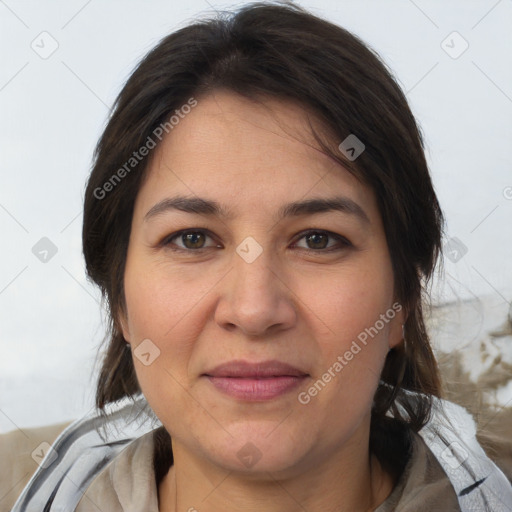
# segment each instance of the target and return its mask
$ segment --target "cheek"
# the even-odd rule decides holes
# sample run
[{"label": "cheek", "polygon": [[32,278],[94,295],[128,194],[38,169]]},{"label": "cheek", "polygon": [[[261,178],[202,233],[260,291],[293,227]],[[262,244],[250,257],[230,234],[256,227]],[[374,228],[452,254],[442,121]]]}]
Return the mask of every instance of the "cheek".
[{"label": "cheek", "polygon": [[193,315],[202,298],[211,288],[207,277],[192,276],[185,272],[180,272],[155,263],[147,264],[128,261],[125,276],[125,290],[129,330],[136,344],[146,337],[162,343],[164,339],[173,339],[173,333],[178,331],[182,333],[184,328],[195,329],[196,322],[186,322],[187,315]]},{"label": "cheek", "polygon": [[308,304],[312,312],[311,318],[318,327],[316,335],[318,349],[321,354],[321,366],[314,382],[321,380],[316,387],[318,393],[311,389],[312,394],[319,397],[318,404],[329,402],[341,406],[336,408],[340,413],[349,409],[364,409],[371,403],[389,347],[388,337],[391,324],[395,315],[393,305],[393,286],[390,271],[381,265],[366,266],[346,268],[342,271],[310,282],[307,288]]},{"label": "cheek", "polygon": [[[317,317],[319,322],[324,324],[328,339],[336,345],[336,340],[343,340],[356,339],[358,335],[375,324],[379,319],[381,314],[385,314],[391,308],[393,301],[393,289],[392,274],[387,265],[367,263],[369,264],[348,265],[339,271],[317,276],[304,284],[301,296],[306,297],[311,309]],[[382,326],[379,321],[379,330],[387,334],[389,322]]]},{"label": "cheek", "polygon": [[[157,414],[162,400],[162,389],[165,389],[165,397],[177,404],[182,400],[183,389],[189,386],[189,366],[196,341],[204,328],[204,320],[207,316],[204,311],[209,291],[214,287],[215,280],[189,272],[178,271],[165,264],[144,261],[141,257],[128,259],[125,274],[125,291],[127,311],[127,325],[132,346],[133,360],[139,384]],[[139,356],[142,349],[137,348],[145,340],[150,340],[156,348],[150,345],[157,356],[149,363]]]},{"label": "cheek", "polygon": [[[157,268],[134,259],[127,261],[125,276],[125,292],[127,312],[127,324],[132,348],[133,360],[138,382],[145,396],[158,417],[162,417],[168,403],[179,404],[182,399],[182,388],[187,386],[187,363],[192,344],[188,341],[194,338],[196,326],[195,322],[186,322],[187,314],[192,307],[195,296],[178,276],[166,275]],[[152,355],[145,360],[141,355],[148,352]],[[143,350],[144,344],[150,348]]]}]

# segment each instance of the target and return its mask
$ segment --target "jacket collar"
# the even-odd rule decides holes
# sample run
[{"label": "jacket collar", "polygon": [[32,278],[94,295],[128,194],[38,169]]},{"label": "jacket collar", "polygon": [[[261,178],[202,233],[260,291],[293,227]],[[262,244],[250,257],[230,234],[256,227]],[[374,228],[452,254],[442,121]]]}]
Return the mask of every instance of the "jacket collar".
[{"label": "jacket collar", "polygon": [[[109,415],[106,423],[94,413],[72,424],[62,432],[16,502],[11,512],[28,512],[33,510],[54,511],[74,511],[78,505],[94,499],[101,488],[110,486],[115,494],[130,466],[122,461],[135,460],[147,465],[144,474],[149,476],[142,482],[143,491],[139,497],[142,503],[146,500],[157,511],[154,471],[152,465],[151,432],[162,424],[155,425],[155,420],[144,397],[140,395],[131,402],[119,405]],[[512,487],[503,473],[487,456],[477,441],[475,421],[467,411],[454,403],[435,398],[432,417],[429,422],[419,433],[447,475],[457,495],[461,511],[488,510],[495,512],[509,512],[512,501]],[[108,511],[138,510],[131,505],[124,509],[121,497],[125,492],[119,492],[117,499],[118,509],[114,508],[116,497],[111,494],[114,505]],[[123,457],[116,461],[117,456],[128,446],[127,459]],[[127,480],[133,487],[133,473]],[[129,497],[134,489],[125,489]],[[150,508],[141,508],[140,511],[154,511]],[[137,488],[141,482],[137,478]]]},{"label": "jacket collar", "polygon": [[158,495],[153,463],[153,455],[154,447],[152,430],[132,442],[103,469],[87,489],[74,512],[91,512],[91,504],[96,505],[99,510],[107,510],[111,512],[121,512],[129,510],[133,512],[158,512]]}]

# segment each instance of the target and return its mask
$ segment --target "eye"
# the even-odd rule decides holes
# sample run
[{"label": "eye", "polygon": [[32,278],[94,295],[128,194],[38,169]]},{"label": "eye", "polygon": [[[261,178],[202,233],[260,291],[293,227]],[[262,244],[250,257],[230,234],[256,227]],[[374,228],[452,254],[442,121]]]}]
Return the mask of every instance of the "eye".
[{"label": "eye", "polygon": [[[202,249],[206,249],[212,247],[221,247],[218,245],[205,246],[205,240],[208,238],[212,238],[208,233],[208,231],[203,229],[191,229],[189,230],[185,230],[174,233],[164,239],[161,243],[162,246],[169,246],[172,250],[193,251],[198,251]],[[182,246],[178,245],[175,247],[171,247],[175,245],[174,240],[182,243]]]},{"label": "eye", "polygon": [[[192,252],[197,252],[212,248],[220,248],[223,246],[216,244],[206,245],[206,240],[209,239],[213,240],[213,236],[205,229],[198,228],[194,229],[183,230],[172,234],[163,239],[160,245],[175,251]],[[353,245],[345,238],[332,232],[320,230],[310,230],[300,234],[298,240],[305,240],[308,247],[300,247],[296,242],[293,247],[298,247],[308,252],[316,253],[325,252],[330,252],[344,249]],[[336,242],[329,244],[329,240]]]},{"label": "eye", "polygon": [[[300,240],[305,239],[308,247],[303,248],[307,251],[312,252],[330,252],[334,250],[339,250],[353,245],[346,239],[346,238],[328,231],[316,230],[310,230],[301,234]],[[328,245],[329,238],[334,240],[338,243]]]}]

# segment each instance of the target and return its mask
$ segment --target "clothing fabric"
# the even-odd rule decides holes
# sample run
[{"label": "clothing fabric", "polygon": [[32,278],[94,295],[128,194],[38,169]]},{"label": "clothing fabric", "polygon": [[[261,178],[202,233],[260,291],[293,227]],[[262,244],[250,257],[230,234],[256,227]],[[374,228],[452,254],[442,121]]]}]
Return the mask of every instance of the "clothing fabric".
[{"label": "clothing fabric", "polygon": [[66,422],[58,424],[34,428],[24,428],[0,435],[0,512],[10,512],[16,500],[23,490],[38,467],[37,462],[44,453],[44,448],[52,444],[55,440],[71,422]]},{"label": "clothing fabric", "polygon": [[[76,422],[65,429],[55,442],[47,455],[47,468],[43,463],[30,480],[11,512],[95,512],[99,511],[120,512],[158,512],[157,486],[154,469],[154,432],[157,427],[145,400],[142,396],[133,402],[112,412],[105,424],[101,417],[92,415]],[[473,419],[463,408],[445,400],[436,399],[433,416],[428,425],[417,434],[410,431],[410,456],[391,494],[374,512],[460,511],[465,512],[512,512],[512,486],[502,472],[485,454],[475,438],[475,425]],[[408,449],[405,443],[396,449]]]},{"label": "clothing fabric", "polygon": [[[153,466],[153,452],[152,431],[127,447],[92,483],[80,501],[75,512],[92,512],[96,503],[101,504],[101,508],[110,512],[158,512],[157,492]],[[412,454],[403,473],[389,497],[374,512],[459,512],[460,509],[455,491],[443,470],[420,436],[413,433]]]}]

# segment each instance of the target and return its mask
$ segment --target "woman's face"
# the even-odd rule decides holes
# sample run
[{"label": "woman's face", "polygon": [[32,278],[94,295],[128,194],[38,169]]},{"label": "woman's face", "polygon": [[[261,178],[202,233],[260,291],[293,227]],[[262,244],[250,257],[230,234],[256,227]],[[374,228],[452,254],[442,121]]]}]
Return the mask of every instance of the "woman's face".
[{"label": "woman's face", "polygon": [[176,461],[181,454],[230,470],[299,472],[333,456],[355,452],[368,442],[370,408],[387,352],[402,340],[403,313],[393,294],[393,274],[384,231],[373,192],[317,149],[307,127],[305,112],[290,102],[270,100],[262,106],[225,91],[204,98],[174,127],[155,150],[146,179],[136,198],[125,275],[126,316],[122,320],[125,339],[131,343],[137,377],[145,397],[172,437]]}]

